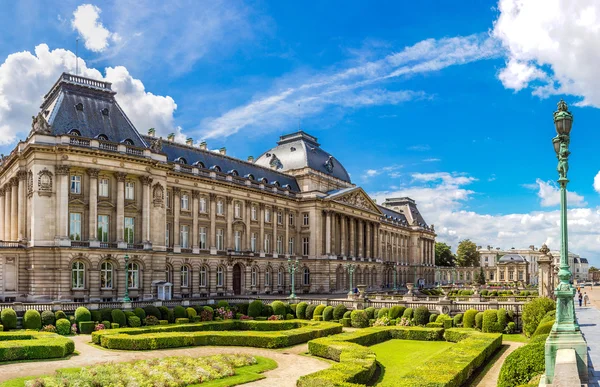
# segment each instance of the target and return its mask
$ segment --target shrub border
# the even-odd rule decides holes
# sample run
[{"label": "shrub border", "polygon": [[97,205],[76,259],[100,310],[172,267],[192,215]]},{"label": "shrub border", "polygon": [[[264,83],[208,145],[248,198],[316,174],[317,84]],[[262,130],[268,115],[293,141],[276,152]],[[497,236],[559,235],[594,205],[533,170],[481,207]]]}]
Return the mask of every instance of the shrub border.
[{"label": "shrub border", "polygon": [[402,387],[428,386],[433,387],[458,387],[468,379],[476,369],[502,345],[502,335],[482,333],[471,330],[434,328],[400,327],[373,327],[325,338],[309,341],[309,352],[314,355],[338,361],[330,368],[301,377],[297,383],[297,387],[328,386],[342,386],[346,387],[363,385],[371,381],[376,370],[376,354],[366,347],[392,339],[435,341],[445,339],[456,344],[413,369],[399,380],[395,381],[395,386]]},{"label": "shrub border", "polygon": [[68,356],[74,352],[75,346],[73,341],[57,334],[48,332],[23,331],[21,332],[0,332],[0,362],[23,360],[60,358]]}]

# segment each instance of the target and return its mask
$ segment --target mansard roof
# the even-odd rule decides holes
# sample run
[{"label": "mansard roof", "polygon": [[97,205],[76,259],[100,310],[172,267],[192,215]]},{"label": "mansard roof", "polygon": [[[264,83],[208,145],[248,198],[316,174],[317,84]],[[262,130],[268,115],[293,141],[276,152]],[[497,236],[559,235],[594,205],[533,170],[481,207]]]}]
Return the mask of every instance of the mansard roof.
[{"label": "mansard roof", "polygon": [[415,201],[408,197],[400,197],[398,198],[387,198],[383,204],[383,206],[388,207],[393,207],[405,205],[408,206],[413,223],[416,221],[416,224],[423,227],[429,226],[418,209]]},{"label": "mansard roof", "polygon": [[401,213],[380,205],[378,205],[378,207],[383,214],[385,219],[396,222],[399,222],[405,225],[409,224],[408,223],[408,222],[405,215]]},{"label": "mansard roof", "polygon": [[49,134],[55,135],[74,134],[89,138],[98,138],[102,135],[108,141],[118,143],[127,141],[132,145],[145,148],[147,145],[114,98],[116,93],[111,88],[110,83],[65,73],[64,72],[44,99],[38,119],[42,117],[49,126]]}]

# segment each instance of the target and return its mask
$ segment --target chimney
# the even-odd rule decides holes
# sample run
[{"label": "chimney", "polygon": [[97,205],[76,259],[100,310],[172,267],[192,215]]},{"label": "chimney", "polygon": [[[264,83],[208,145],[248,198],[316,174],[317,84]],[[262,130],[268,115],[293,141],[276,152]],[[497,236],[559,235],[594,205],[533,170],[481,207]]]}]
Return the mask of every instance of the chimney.
[{"label": "chimney", "polygon": [[219,153],[223,155],[226,155],[226,147],[223,147],[219,149]]},{"label": "chimney", "polygon": [[191,146],[193,146],[193,138],[190,137],[186,139],[186,145]]},{"label": "chimney", "polygon": [[207,149],[207,145],[206,141],[202,141],[200,144],[199,148],[202,150],[206,150]]},{"label": "chimney", "polygon": [[148,136],[153,137],[155,137],[155,128],[152,128],[148,129]]},{"label": "chimney", "polygon": [[167,140],[170,142],[174,142],[175,136],[175,134],[174,133],[170,133],[167,137]]},{"label": "chimney", "polygon": [[247,161],[251,163],[255,162],[254,161],[254,157],[252,156],[248,156]]}]

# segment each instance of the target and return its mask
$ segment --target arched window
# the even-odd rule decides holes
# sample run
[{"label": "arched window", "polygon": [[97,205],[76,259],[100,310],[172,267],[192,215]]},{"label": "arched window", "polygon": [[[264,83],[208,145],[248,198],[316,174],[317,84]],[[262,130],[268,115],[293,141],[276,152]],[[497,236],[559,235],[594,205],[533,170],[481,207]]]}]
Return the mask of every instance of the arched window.
[{"label": "arched window", "polygon": [[280,187],[280,183],[278,181],[274,181],[270,183],[272,184],[271,185],[278,187]]},{"label": "arched window", "polygon": [[217,285],[218,287],[222,287],[224,283],[224,279],[223,268],[224,267],[220,266],[217,269]]},{"label": "arched window", "polygon": [[186,265],[185,265],[181,267],[181,287],[188,287],[189,285],[190,270],[188,266]]},{"label": "arched window", "polygon": [[193,163],[193,166],[195,166],[199,168],[205,168],[205,167],[204,163],[200,161],[197,161]]},{"label": "arched window", "polygon": [[107,136],[103,134],[100,134],[95,137],[99,140],[105,141],[108,141],[108,137]]},{"label": "arched window", "polygon": [[268,180],[267,179],[263,177],[263,178],[260,179],[259,182],[264,184],[268,184]]},{"label": "arched window", "polygon": [[258,271],[256,267],[252,267],[251,272],[251,286],[257,286],[257,281]]},{"label": "arched window", "polygon": [[201,287],[205,287],[207,286],[208,278],[208,271],[206,266],[202,266],[200,269],[199,274],[199,286]]},{"label": "arched window", "polygon": [[71,136],[81,136],[81,135],[80,131],[76,130],[77,129],[73,129],[68,132]]},{"label": "arched window", "polygon": [[132,140],[130,139],[126,139],[122,141],[123,144],[133,146],[134,144]]},{"label": "arched window", "polygon": [[177,157],[179,158],[175,159],[175,162],[179,164],[187,164],[187,163],[186,159],[182,157]]},{"label": "arched window", "polygon": [[101,286],[102,289],[112,289],[113,285],[112,283],[113,273],[113,267],[112,263],[106,261],[101,264],[100,276]]},{"label": "arched window", "polygon": [[221,168],[219,166],[215,165],[214,165],[209,169],[216,172],[221,172]]},{"label": "arched window", "polygon": [[278,271],[277,281],[277,285],[280,286],[284,286],[284,271],[283,267],[280,267]]},{"label": "arched window", "polygon": [[239,172],[238,174],[237,170],[233,169],[233,170],[228,171],[228,174],[232,176],[239,176]]},{"label": "arched window", "polygon": [[72,265],[72,289],[85,289],[85,264],[80,261],[75,261]]},{"label": "arched window", "polygon": [[140,284],[139,281],[139,264],[135,263],[129,263],[128,266],[128,288],[131,289],[138,289]]},{"label": "arched window", "polygon": [[308,286],[306,285],[310,285],[310,271],[308,267],[306,267],[304,268],[303,277],[303,285]]},{"label": "arched window", "polygon": [[272,268],[268,267],[265,272],[265,286],[271,286],[271,269]]},{"label": "arched window", "polygon": [[254,176],[252,174],[248,174],[244,176],[246,178],[250,180],[255,180]]}]

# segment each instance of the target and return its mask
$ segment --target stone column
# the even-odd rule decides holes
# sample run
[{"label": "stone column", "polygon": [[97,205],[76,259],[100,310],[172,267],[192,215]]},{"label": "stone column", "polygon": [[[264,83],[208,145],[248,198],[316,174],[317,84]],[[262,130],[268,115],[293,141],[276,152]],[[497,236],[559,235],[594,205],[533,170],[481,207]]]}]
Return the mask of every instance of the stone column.
[{"label": "stone column", "polygon": [[380,249],[380,226],[379,224],[375,224],[374,229],[374,254],[373,252],[374,258],[379,259],[381,258]]},{"label": "stone column", "polygon": [[217,199],[216,194],[212,193],[210,195],[210,240],[213,244],[210,246],[211,254],[216,254],[216,245],[217,247],[216,238],[217,240],[216,231],[216,201]]},{"label": "stone column", "polygon": [[331,255],[331,211],[327,210],[325,210],[326,217],[325,236],[325,251],[326,255]]},{"label": "stone column", "polygon": [[288,256],[290,252],[289,251],[289,237],[290,239],[289,232],[289,211],[286,207],[284,211],[285,235],[283,245],[283,251],[286,256]]},{"label": "stone column", "polygon": [[173,193],[173,240],[174,252],[181,252],[180,235],[180,222],[181,200],[181,189],[178,187],[173,187],[172,191]]},{"label": "stone column", "polygon": [[273,207],[272,212],[273,210],[272,219],[271,217],[273,229],[272,235],[273,241],[272,252],[276,258],[277,254],[278,254],[277,249],[277,231],[278,221],[277,223],[278,215],[278,209],[277,207]]},{"label": "stone column", "polygon": [[359,219],[358,222],[358,257],[364,257],[364,224],[363,220]]},{"label": "stone column", "polygon": [[98,200],[97,199],[98,179],[99,169],[93,168],[88,168],[87,171],[90,180],[89,185],[89,237],[88,239],[91,243],[90,247],[96,247],[100,247],[98,243],[97,246],[93,246],[93,242],[97,242],[97,204]]},{"label": "stone column", "polygon": [[233,249],[233,219],[234,215],[233,206],[233,197],[227,197],[226,200],[227,205],[226,220],[226,241],[225,245],[226,249]]},{"label": "stone column", "polygon": [[26,192],[27,176],[27,171],[22,170],[17,173],[18,181],[18,240],[23,242],[26,238],[26,217],[25,213],[27,204]]},{"label": "stone column", "polygon": [[127,174],[123,172],[116,173],[117,183],[117,217],[116,221],[117,239],[117,243],[124,243],[124,217],[125,187],[125,182]]},{"label": "stone column", "polygon": [[199,225],[198,221],[199,203],[199,191],[193,189],[192,194],[192,212],[193,217],[192,238],[192,250],[194,254],[199,254]]},{"label": "stone column", "polygon": [[264,255],[264,248],[265,226],[265,206],[262,202],[259,205],[260,212],[259,210],[259,220],[260,228],[259,239],[257,249],[260,253],[262,255]]},{"label": "stone column", "polygon": [[1,188],[0,189],[0,237],[2,240],[6,240],[5,235],[4,237],[5,225],[4,223],[5,219],[5,188],[3,187]]},{"label": "stone column", "polygon": [[340,253],[342,256],[346,256],[346,246],[347,242],[346,231],[347,224],[346,223],[346,218],[344,215],[340,215]]},{"label": "stone column", "polygon": [[365,257],[370,258],[372,257],[371,244],[371,223],[367,221],[366,223],[365,221],[366,231],[366,236],[365,253]]},{"label": "stone column", "polygon": [[12,190],[11,195],[11,241],[16,241],[19,239],[18,214],[19,216],[18,205],[19,200],[18,189],[19,181],[17,177],[13,177],[11,180],[11,185],[12,183],[11,190]]},{"label": "stone column", "polygon": [[[58,224],[57,235],[58,239],[69,240],[68,219],[68,214],[69,210],[68,206],[69,196],[69,179],[70,167],[65,165],[60,165],[56,167],[57,183],[57,218]],[[7,189],[5,202],[8,206],[9,198],[9,193]],[[5,220],[8,211],[8,215],[10,218],[10,209],[7,210],[5,204]],[[5,238],[10,239],[7,235],[7,231],[5,228]],[[5,227],[9,227],[7,222],[5,222]]]},{"label": "stone column", "polygon": [[245,210],[246,214],[245,219],[245,232],[246,245],[245,249],[249,251],[251,250],[251,210],[252,202],[249,200],[245,200]]},{"label": "stone column", "polygon": [[357,256],[355,249],[356,243],[356,226],[355,222],[356,222],[354,218],[350,217],[349,219],[350,227],[350,238],[349,255],[355,257]]},{"label": "stone column", "polygon": [[149,244],[151,239],[150,236],[150,231],[151,227],[150,222],[150,187],[153,180],[150,176],[141,176],[140,180],[142,184],[142,240],[144,244]]}]

